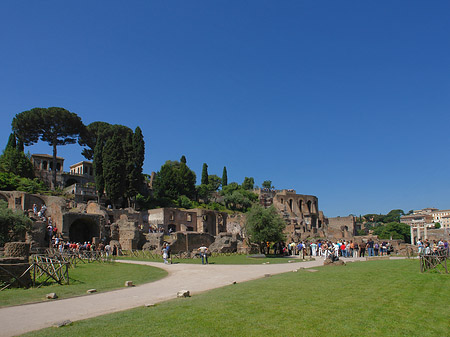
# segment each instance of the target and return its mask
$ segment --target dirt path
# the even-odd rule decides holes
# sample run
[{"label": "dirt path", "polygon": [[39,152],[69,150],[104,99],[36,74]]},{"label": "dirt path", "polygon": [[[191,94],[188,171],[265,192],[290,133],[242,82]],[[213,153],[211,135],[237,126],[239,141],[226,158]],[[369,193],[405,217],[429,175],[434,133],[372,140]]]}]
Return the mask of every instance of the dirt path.
[{"label": "dirt path", "polygon": [[[164,279],[130,288],[72,298],[4,308],[0,308],[0,336],[15,336],[23,333],[48,327],[66,320],[75,321],[155,303],[175,298],[179,290],[189,290],[193,294],[228,285],[234,282],[243,282],[263,277],[267,274],[277,274],[291,271],[301,267],[306,268],[321,266],[323,262],[322,258],[313,261],[266,265],[213,265],[181,264],[165,265],[161,263],[133,261],[119,261],[123,263],[132,263],[158,267],[168,271],[169,275]],[[360,260],[364,259],[345,259],[345,261]]]}]

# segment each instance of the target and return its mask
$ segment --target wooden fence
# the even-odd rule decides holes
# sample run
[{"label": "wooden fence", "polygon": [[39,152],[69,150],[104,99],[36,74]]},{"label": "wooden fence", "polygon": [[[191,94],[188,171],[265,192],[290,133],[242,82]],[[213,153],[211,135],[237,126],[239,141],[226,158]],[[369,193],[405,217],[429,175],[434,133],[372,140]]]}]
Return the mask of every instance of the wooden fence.
[{"label": "wooden fence", "polygon": [[447,260],[449,260],[449,253],[448,249],[441,249],[432,254],[420,254],[420,269],[422,273],[432,270],[435,270],[442,274],[448,274]]}]

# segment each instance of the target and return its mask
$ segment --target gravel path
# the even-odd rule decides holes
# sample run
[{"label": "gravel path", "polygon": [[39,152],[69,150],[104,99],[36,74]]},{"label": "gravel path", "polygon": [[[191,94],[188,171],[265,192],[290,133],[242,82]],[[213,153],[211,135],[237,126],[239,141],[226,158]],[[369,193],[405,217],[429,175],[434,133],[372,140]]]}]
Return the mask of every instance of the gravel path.
[{"label": "gravel path", "polygon": [[[134,261],[120,261],[120,262],[146,265],[158,267],[166,270],[169,274],[166,278],[153,282],[129,288],[66,299],[2,308],[0,310],[0,336],[14,336],[27,332],[52,326],[66,320],[75,321],[164,301],[175,298],[179,290],[189,290],[193,294],[228,285],[234,282],[242,282],[257,279],[263,277],[267,274],[277,274],[292,271],[299,268],[310,268],[323,265],[323,259],[319,257],[316,261],[298,262],[282,264],[234,265],[214,265],[181,264],[165,265],[161,263]],[[362,260],[366,259],[345,259],[345,261]]]}]

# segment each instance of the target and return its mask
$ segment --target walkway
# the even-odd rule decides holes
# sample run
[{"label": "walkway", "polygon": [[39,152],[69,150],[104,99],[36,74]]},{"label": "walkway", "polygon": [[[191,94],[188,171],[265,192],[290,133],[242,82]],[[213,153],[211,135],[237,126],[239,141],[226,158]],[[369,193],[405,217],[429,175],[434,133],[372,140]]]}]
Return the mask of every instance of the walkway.
[{"label": "walkway", "polygon": [[[130,263],[154,266],[167,270],[170,275],[158,281],[137,286],[108,292],[94,294],[72,298],[4,308],[0,308],[0,336],[13,336],[48,327],[65,320],[76,321],[146,305],[160,302],[176,298],[177,292],[181,290],[189,290],[191,294],[195,294],[228,285],[234,282],[243,282],[264,277],[267,274],[277,274],[292,271],[302,267],[307,268],[317,267],[323,265],[323,259],[319,257],[316,261],[300,262],[280,264],[236,265],[214,265],[181,264],[165,265],[161,263],[133,261],[119,261],[125,263]],[[343,261],[366,260],[362,258],[356,259],[350,258]]]}]

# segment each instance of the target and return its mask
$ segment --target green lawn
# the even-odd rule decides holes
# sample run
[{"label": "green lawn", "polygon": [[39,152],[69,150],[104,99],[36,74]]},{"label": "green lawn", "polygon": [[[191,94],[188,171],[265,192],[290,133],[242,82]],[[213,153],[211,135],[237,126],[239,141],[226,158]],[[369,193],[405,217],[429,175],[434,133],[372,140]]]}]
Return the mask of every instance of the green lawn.
[{"label": "green lawn", "polygon": [[77,322],[63,328],[51,328],[31,333],[32,336],[359,336],[450,336],[449,318],[450,276],[433,273],[420,274],[418,260],[384,260],[350,263],[342,267],[331,266],[316,268],[318,272],[303,270],[233,285],[196,295],[190,298],[173,300],[148,308],[140,308]]},{"label": "green lawn", "polygon": [[[298,258],[290,257],[273,256],[269,255],[264,258],[258,258],[248,257],[247,255],[239,254],[233,254],[231,255],[224,255],[209,257],[208,260],[210,264],[259,264],[268,263],[272,264],[285,263],[289,263],[289,261],[299,262],[304,261]],[[130,260],[144,261],[159,262],[163,262],[162,257],[150,257],[145,255],[137,257],[121,256],[117,259]],[[172,260],[173,263],[200,264],[201,264],[201,258],[180,259],[174,258]]]},{"label": "green lawn", "polygon": [[56,284],[40,287],[42,288],[16,289],[7,289],[0,292],[0,306],[7,306],[35,302],[44,301],[47,293],[55,292],[59,298],[65,298],[82,295],[86,295],[86,291],[93,288],[100,292],[116,289],[124,286],[125,281],[132,280],[134,284],[140,284],[154,281],[166,276],[167,272],[161,269],[147,266],[116,263],[95,263],[83,264],[79,263],[76,268],[69,269],[70,285],[62,285]]}]

